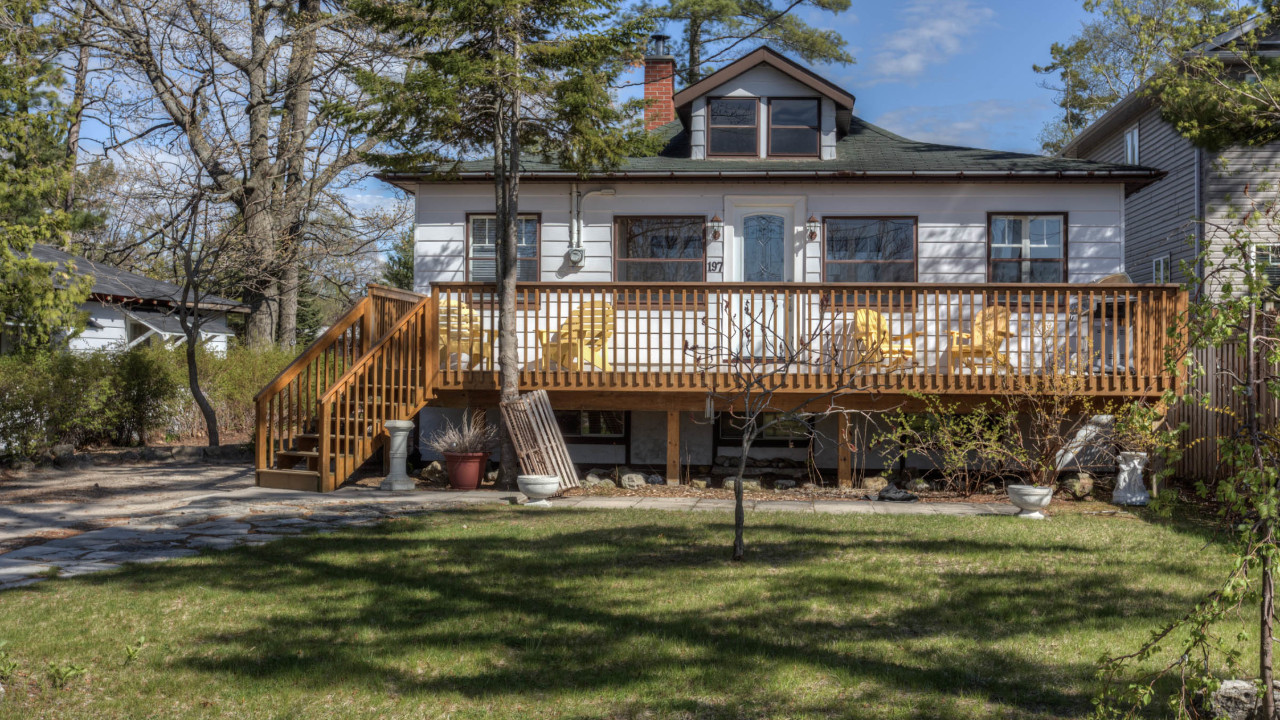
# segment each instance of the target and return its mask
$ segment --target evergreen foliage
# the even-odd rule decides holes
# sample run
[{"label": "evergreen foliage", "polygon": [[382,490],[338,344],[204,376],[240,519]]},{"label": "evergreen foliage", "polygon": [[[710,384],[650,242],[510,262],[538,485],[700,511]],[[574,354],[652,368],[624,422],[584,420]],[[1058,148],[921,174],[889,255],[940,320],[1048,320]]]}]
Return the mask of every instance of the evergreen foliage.
[{"label": "evergreen foliage", "polygon": [[393,287],[412,291],[414,287],[414,252],[415,246],[413,230],[406,230],[387,254],[386,261],[382,271],[383,282]]}]

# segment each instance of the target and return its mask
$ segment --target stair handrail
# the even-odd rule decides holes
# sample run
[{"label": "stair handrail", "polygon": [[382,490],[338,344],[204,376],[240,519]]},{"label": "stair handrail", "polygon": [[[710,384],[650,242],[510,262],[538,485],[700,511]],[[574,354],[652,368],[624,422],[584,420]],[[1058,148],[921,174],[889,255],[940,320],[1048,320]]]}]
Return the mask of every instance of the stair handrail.
[{"label": "stair handrail", "polygon": [[277,392],[290,382],[303,367],[309,364],[321,352],[330,346],[348,329],[365,316],[372,302],[371,296],[364,296],[322,334],[304,349],[302,353],[283,369],[253,397],[256,403],[266,396]]},{"label": "stair handrail", "polygon": [[[318,418],[320,487],[322,491],[330,489],[333,485],[330,467],[330,406],[341,392],[372,365],[382,359],[385,349],[394,342],[401,332],[419,319],[424,320],[422,344],[417,360],[422,372],[418,389],[423,393],[419,405],[424,402],[433,389],[434,379],[438,372],[438,366],[435,361],[438,343],[437,330],[436,297],[423,295],[411,310],[402,316],[316,400]],[[334,472],[339,476],[346,475],[346,470],[340,462]],[[414,361],[413,352],[401,360]],[[364,403],[371,402],[366,396]],[[345,455],[356,455],[346,451]]]}]

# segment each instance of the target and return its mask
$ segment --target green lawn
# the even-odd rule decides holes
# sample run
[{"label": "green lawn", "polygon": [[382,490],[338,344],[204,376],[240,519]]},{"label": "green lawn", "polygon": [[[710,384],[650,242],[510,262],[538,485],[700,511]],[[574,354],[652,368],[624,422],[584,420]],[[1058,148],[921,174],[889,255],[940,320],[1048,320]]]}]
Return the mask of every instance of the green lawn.
[{"label": "green lawn", "polygon": [[[1098,516],[1065,515],[1040,523],[1002,517],[822,516],[759,513],[748,518],[748,563],[728,563],[729,514],[496,509],[441,512],[375,527],[41,584],[0,594],[0,637],[20,665],[0,706],[0,718],[188,717],[287,718],[376,717],[875,718],[1076,717],[1089,713],[1094,663],[1102,654],[1134,648],[1152,628],[1186,608],[1218,575],[1225,548],[1186,528]],[[54,690],[47,666],[82,665],[87,673]],[[124,647],[143,635],[147,640],[135,662],[127,662]]]}]

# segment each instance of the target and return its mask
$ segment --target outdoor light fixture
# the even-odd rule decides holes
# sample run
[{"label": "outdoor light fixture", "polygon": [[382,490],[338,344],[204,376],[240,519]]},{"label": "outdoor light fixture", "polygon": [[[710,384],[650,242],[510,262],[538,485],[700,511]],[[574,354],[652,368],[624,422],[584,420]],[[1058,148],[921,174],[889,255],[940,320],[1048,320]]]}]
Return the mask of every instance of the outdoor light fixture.
[{"label": "outdoor light fixture", "polygon": [[724,229],[724,223],[718,214],[714,214],[707,226],[708,241],[713,242],[720,240]]},{"label": "outdoor light fixture", "polygon": [[821,227],[820,221],[814,215],[810,215],[806,223],[807,234],[809,241],[817,240]]}]

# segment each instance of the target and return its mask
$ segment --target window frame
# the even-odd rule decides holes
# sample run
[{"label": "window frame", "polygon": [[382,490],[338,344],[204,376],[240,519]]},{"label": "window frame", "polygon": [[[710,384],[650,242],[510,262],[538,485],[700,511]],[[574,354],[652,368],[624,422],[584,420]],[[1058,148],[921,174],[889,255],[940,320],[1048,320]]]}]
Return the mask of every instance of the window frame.
[{"label": "window frame", "polygon": [[[707,279],[707,228],[708,218],[704,215],[689,214],[655,215],[647,215],[614,215],[612,224],[613,240],[613,281],[623,283],[658,282],[662,281],[637,281],[621,279],[619,262],[672,262],[672,259],[639,259],[621,258],[620,253],[623,235],[620,230],[620,224],[626,221],[681,218],[690,220],[697,218],[701,220],[701,233],[703,253],[699,261],[701,272],[700,280],[682,282],[694,282],[705,283]],[[676,262],[691,262],[691,259],[676,260]]]},{"label": "window frame", "polygon": [[822,283],[828,284],[837,282],[828,279],[827,266],[829,262],[836,264],[874,263],[879,264],[904,263],[908,261],[860,260],[829,261],[827,253],[828,247],[828,220],[873,220],[877,221],[892,220],[912,220],[912,258],[910,262],[912,266],[911,280],[904,282],[913,283],[919,283],[919,223],[918,216],[910,215],[825,215],[820,217],[822,228],[820,253],[822,268]]},{"label": "window frame", "polygon": [[[740,447],[741,435],[725,435],[725,428],[731,427],[732,413],[726,412],[717,412],[715,416],[713,441],[715,446],[714,455],[719,455],[719,447]],[[815,434],[810,433],[804,436],[782,437],[759,437],[752,443],[752,447],[795,448],[807,448],[813,441]],[[765,413],[762,415],[777,415],[783,413]]]},{"label": "window frame", "polygon": [[[1164,284],[1172,282],[1171,263],[1171,257],[1169,253],[1152,259],[1152,282],[1155,284]],[[1159,272],[1161,264],[1163,267],[1163,273]]]},{"label": "window frame", "polygon": [[[707,157],[743,158],[760,156],[761,97],[756,96],[709,96],[706,100],[706,137],[705,148]],[[737,153],[731,153],[713,152],[712,136],[715,128],[744,128],[748,126],[712,125],[712,103],[717,100],[753,100],[754,112],[754,138],[751,152]]]},{"label": "window frame", "polygon": [[[791,97],[781,96],[779,97],[770,97],[768,101],[766,148],[766,157],[803,158],[811,158],[820,157],[822,148],[822,97]],[[773,116],[774,102],[779,101],[811,101],[817,106],[816,123],[814,127],[815,148],[812,153],[774,153],[772,144],[774,125]],[[780,129],[811,129],[807,126],[779,125]]]},{"label": "window frame", "polygon": [[1140,132],[1140,125],[1135,123],[1134,125],[1125,130],[1123,137],[1125,146],[1125,163],[1132,165],[1141,165]]},{"label": "window frame", "polygon": [[[1028,219],[1051,216],[1061,218],[1062,236],[1062,257],[1055,261],[1060,263],[1062,270],[1062,277],[1056,283],[1061,284],[1069,283],[1069,214],[1065,211],[988,211],[986,226],[986,246],[987,252],[986,283],[997,285],[1043,285],[1055,283],[1037,283],[1033,281],[1021,280],[1011,283],[997,282],[994,278],[994,268],[996,263],[1024,262],[1030,259],[1022,258],[1015,260],[994,258],[992,250],[994,237],[993,222],[997,217],[1020,218]],[[1040,259],[1041,263],[1049,259]]]},{"label": "window frame", "polygon": [[555,412],[558,413],[620,412],[623,416],[623,433],[619,436],[602,436],[564,435],[565,443],[575,445],[592,445],[629,446],[632,434],[632,413],[628,410],[592,410],[578,409],[576,410],[560,410]]},{"label": "window frame", "polygon": [[[489,283],[483,280],[472,280],[471,270],[472,226],[473,218],[496,218],[496,213],[486,212],[467,212],[464,236],[464,270],[463,277],[465,282]],[[543,225],[541,212],[527,213],[522,212],[518,214],[517,219],[534,219],[536,227],[534,244],[535,252],[534,260],[538,267],[537,280],[521,282],[536,282],[541,281],[541,246]],[[493,284],[496,284],[496,276]]]}]

